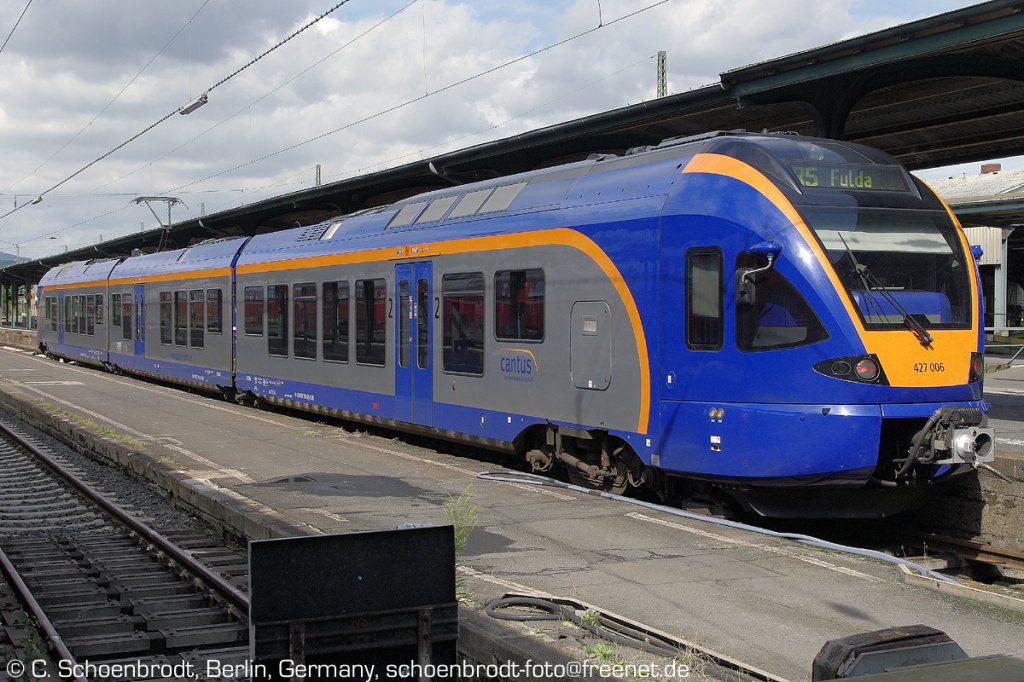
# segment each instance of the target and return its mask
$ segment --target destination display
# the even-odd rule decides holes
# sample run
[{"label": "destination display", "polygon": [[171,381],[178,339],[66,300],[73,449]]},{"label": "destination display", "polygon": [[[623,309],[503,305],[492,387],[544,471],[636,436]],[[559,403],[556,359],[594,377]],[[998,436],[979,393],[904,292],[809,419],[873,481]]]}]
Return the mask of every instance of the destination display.
[{"label": "destination display", "polygon": [[800,184],[805,187],[829,189],[887,191],[905,191],[907,188],[904,174],[901,168],[893,166],[872,166],[801,162],[789,164]]}]

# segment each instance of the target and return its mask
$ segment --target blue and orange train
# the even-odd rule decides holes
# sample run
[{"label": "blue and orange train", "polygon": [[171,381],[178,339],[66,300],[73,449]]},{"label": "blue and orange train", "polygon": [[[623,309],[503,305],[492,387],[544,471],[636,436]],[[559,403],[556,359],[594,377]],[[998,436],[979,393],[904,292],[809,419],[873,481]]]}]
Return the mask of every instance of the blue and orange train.
[{"label": "blue and orange train", "polygon": [[39,346],[49,354],[257,400],[516,453],[541,473],[560,464],[578,484],[618,493],[636,485],[667,491],[723,493],[760,514],[794,516],[881,516],[916,505],[934,485],[966,473],[993,456],[993,436],[985,417],[980,289],[974,254],[950,210],[928,187],[883,153],[858,145],[790,135],[715,133],[420,195],[319,224],[260,236],[203,242],[182,250],[60,266],[41,280]]}]

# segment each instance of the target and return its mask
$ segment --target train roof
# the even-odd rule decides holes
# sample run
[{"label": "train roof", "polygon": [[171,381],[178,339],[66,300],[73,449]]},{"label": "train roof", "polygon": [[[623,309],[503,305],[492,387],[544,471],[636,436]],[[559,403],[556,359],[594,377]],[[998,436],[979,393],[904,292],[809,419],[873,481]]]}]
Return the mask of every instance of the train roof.
[{"label": "train roof", "polygon": [[[652,212],[658,204],[658,197],[667,197],[686,162],[700,151],[737,158],[770,175],[795,194],[803,192],[787,164],[803,159],[827,159],[856,164],[898,165],[896,161],[882,152],[861,145],[786,134],[718,131],[629,150],[625,155],[595,154],[586,160],[432,191],[313,225],[244,238],[215,239],[183,249],[128,258],[113,267],[112,277],[120,278],[155,275],[224,267],[254,264],[339,253],[536,229],[552,225],[550,214],[606,203],[646,198]],[[78,275],[77,262],[50,271],[41,283]],[[514,214],[518,220],[494,220]]]},{"label": "train roof", "polygon": [[[239,265],[269,262],[334,253],[382,248],[403,244],[487,235],[530,229],[529,215],[575,208],[598,203],[666,195],[679,173],[673,171],[687,151],[678,149],[658,149],[629,156],[595,155],[584,161],[424,193],[386,206],[341,217],[315,225],[256,236],[246,247],[238,261]],[[514,222],[493,219],[510,215],[523,216]]]},{"label": "train roof", "polygon": [[148,276],[198,270],[203,270],[230,267],[246,239],[243,236],[205,241],[183,249],[160,252],[127,258],[118,264],[111,273],[111,278],[122,278]]},{"label": "train roof", "polygon": [[[773,133],[748,133],[744,131],[718,131],[696,136],[666,140],[662,144],[631,149],[626,155],[596,154],[586,160],[428,192],[384,206],[313,225],[257,236],[247,245],[238,262],[242,265],[401,245],[531,229],[542,221],[531,222],[528,214],[569,210],[589,205],[666,195],[679,177],[679,169],[697,152],[721,154],[742,160],[775,178],[794,193],[802,192],[788,164],[801,160],[822,160],[861,165],[898,165],[894,159],[870,147],[824,139]],[[508,214],[523,217],[515,221],[491,220]]]},{"label": "train roof", "polygon": [[54,267],[42,277],[39,283],[40,286],[51,286],[78,283],[106,279],[114,267],[121,259],[115,258],[107,258],[73,262]]}]

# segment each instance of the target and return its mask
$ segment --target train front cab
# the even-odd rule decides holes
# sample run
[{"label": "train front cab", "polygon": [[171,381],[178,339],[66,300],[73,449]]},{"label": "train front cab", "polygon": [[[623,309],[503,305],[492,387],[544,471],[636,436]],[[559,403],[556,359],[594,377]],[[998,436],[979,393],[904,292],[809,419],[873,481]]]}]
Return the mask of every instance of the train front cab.
[{"label": "train front cab", "polygon": [[964,237],[947,208],[928,189],[883,154],[863,147],[803,138],[757,136],[752,138],[716,140],[689,160],[663,218],[662,295],[662,468],[715,482],[750,509],[766,515],[885,516],[918,505],[931,484],[971,470],[970,464],[991,459],[991,431],[986,429],[981,384],[978,272]]}]

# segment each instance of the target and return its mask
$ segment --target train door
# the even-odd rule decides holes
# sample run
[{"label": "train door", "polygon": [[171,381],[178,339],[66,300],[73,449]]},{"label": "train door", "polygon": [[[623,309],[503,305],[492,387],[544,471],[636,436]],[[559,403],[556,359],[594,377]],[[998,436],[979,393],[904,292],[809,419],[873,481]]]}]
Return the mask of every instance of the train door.
[{"label": "train door", "polygon": [[429,426],[433,424],[432,383],[432,263],[421,263],[397,265],[395,283],[396,316],[395,325],[395,420]]},{"label": "train door", "polygon": [[135,326],[134,337],[134,354],[139,364],[137,366],[141,369],[141,359],[144,355],[145,351],[145,310],[144,285],[135,285],[133,300],[135,308],[133,317]]},{"label": "train door", "polygon": [[57,343],[58,347],[63,346],[64,342],[65,324],[65,311],[65,295],[63,290],[59,290],[57,293],[57,304],[58,308],[57,313]]},{"label": "train door", "polygon": [[715,359],[724,344],[724,288],[725,281],[723,252],[719,247],[685,244],[681,235],[666,233],[663,245],[662,276],[661,393],[664,400],[698,400],[707,386],[708,377],[700,374],[703,369],[714,365]]}]

